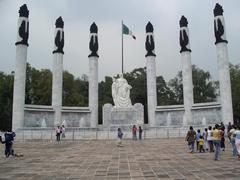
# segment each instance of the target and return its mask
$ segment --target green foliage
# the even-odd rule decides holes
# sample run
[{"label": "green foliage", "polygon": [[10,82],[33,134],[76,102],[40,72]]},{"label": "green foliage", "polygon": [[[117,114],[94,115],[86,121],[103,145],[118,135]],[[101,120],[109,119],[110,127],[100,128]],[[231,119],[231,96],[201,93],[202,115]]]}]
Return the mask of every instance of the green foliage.
[{"label": "green foliage", "polygon": [[193,64],[192,69],[193,82],[194,102],[197,103],[212,102],[216,100],[216,94],[214,82],[211,80],[211,76],[209,72],[201,69],[194,65]]},{"label": "green foliage", "polygon": [[233,113],[236,118],[240,118],[240,64],[234,65],[230,64],[230,71],[231,83],[232,97],[233,109]]},{"label": "green foliage", "polygon": [[0,130],[6,130],[10,128],[11,128],[12,111],[13,93],[13,81],[14,77],[11,73],[11,75],[7,75],[2,72],[0,72]]}]

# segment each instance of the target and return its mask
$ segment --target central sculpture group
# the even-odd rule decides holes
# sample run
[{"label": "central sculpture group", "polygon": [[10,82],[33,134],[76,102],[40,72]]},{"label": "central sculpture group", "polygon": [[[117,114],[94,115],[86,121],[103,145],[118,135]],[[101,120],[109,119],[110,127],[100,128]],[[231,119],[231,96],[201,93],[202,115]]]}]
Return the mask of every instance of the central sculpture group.
[{"label": "central sculpture group", "polygon": [[132,107],[132,105],[130,97],[130,89],[133,87],[129,85],[126,79],[123,78],[123,73],[122,75],[121,73],[120,78],[117,79],[113,78],[112,91],[112,96],[114,104],[116,108],[125,108]]}]

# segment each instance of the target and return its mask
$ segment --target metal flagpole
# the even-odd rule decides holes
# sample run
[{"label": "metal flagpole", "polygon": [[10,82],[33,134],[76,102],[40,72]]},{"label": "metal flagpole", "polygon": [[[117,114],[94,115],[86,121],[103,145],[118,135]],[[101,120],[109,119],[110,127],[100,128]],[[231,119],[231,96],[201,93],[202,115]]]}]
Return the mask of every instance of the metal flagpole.
[{"label": "metal flagpole", "polygon": [[122,20],[122,25],[121,29],[122,33],[122,75],[124,71],[123,70],[124,65],[123,62],[123,22]]}]

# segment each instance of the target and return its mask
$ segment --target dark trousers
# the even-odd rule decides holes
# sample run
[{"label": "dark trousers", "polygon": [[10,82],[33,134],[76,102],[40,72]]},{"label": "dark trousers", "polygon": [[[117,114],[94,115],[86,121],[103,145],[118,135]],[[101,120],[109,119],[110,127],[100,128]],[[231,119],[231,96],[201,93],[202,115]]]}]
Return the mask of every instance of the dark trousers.
[{"label": "dark trousers", "polygon": [[199,145],[199,152],[202,153],[200,152],[205,152],[204,147],[203,149],[203,145]]},{"label": "dark trousers", "polygon": [[211,140],[209,141],[208,141],[210,152],[214,152],[213,141]]},{"label": "dark trousers", "polygon": [[56,140],[59,141],[60,141],[60,133],[57,133],[56,136]]},{"label": "dark trousers", "polygon": [[9,155],[13,154],[12,151],[12,142],[5,142],[5,156],[8,157],[9,157]]}]

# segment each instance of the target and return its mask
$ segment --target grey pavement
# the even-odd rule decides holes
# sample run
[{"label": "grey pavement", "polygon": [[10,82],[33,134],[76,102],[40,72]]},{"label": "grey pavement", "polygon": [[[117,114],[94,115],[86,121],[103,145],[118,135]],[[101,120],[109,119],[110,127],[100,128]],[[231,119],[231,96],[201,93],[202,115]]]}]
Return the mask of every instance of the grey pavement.
[{"label": "grey pavement", "polygon": [[13,157],[5,158],[3,153],[4,151],[4,146],[0,144],[0,180],[6,179],[7,180],[54,180],[70,179],[91,180],[106,180],[110,179],[115,180],[146,180],[169,179],[174,179],[178,180],[189,179],[240,179],[240,161],[231,156],[231,148],[229,142],[226,141],[227,149],[222,152],[220,161],[213,161],[213,154],[208,152],[204,153],[189,153],[185,141],[182,139],[149,139],[140,141],[124,140],[123,147],[117,147],[116,141],[111,140],[85,141],[73,141],[49,142],[51,141],[14,142],[14,148],[17,153],[23,153],[24,157]]}]

